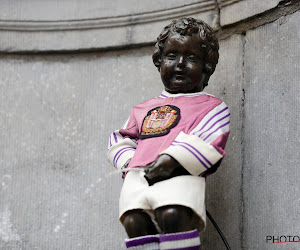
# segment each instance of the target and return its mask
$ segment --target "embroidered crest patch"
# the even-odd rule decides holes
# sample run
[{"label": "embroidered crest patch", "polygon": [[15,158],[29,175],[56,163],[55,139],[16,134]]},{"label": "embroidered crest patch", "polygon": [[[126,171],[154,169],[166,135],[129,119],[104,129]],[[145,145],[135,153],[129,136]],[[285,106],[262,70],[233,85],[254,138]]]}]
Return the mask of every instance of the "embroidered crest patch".
[{"label": "embroidered crest patch", "polygon": [[178,107],[170,105],[167,105],[163,106],[157,107],[148,111],[147,115],[144,119],[143,124],[142,122],[141,132],[139,137],[142,139],[153,137],[162,136],[168,134],[171,128],[175,127],[178,123],[180,119],[180,110]]}]

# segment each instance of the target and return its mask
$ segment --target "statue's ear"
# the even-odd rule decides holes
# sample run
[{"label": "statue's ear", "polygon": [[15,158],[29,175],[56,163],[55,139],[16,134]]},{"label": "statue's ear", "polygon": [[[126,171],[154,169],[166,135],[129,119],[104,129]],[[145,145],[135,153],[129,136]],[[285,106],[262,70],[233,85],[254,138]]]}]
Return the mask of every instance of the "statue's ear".
[{"label": "statue's ear", "polygon": [[200,83],[202,87],[202,91],[208,84],[208,81],[210,77],[211,76],[207,73],[203,72],[202,76],[201,83]]}]

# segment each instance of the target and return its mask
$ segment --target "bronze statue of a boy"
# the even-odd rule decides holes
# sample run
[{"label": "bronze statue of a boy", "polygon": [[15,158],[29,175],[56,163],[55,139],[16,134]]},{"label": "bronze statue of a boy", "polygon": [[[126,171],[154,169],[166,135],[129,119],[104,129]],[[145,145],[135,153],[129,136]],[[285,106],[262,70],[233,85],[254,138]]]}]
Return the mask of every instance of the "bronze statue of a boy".
[{"label": "bronze statue of a boy", "polygon": [[181,18],[166,26],[157,39],[153,56],[153,62],[160,72],[162,81],[165,89],[160,96],[149,100],[138,105],[131,110],[130,117],[121,129],[113,132],[109,140],[109,149],[107,154],[109,162],[118,169],[126,169],[127,174],[124,181],[120,197],[120,219],[129,237],[126,241],[127,248],[138,249],[199,249],[200,245],[199,232],[204,230],[206,222],[205,203],[205,176],[215,171],[225,154],[224,148],[229,134],[229,109],[223,101],[209,94],[202,92],[214,70],[218,61],[218,42],[211,28],[202,21],[191,18]]}]

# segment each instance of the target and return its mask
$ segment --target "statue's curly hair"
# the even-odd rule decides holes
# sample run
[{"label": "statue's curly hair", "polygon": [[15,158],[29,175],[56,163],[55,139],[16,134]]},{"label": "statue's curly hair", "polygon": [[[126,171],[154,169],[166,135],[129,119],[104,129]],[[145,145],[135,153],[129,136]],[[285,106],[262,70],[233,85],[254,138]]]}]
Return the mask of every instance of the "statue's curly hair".
[{"label": "statue's curly hair", "polygon": [[218,62],[219,56],[218,52],[219,48],[218,40],[216,37],[214,32],[211,27],[204,22],[193,18],[180,18],[172,21],[170,25],[166,26],[157,38],[157,41],[155,45],[155,50],[152,57],[154,65],[160,70],[163,52],[166,41],[170,34],[179,34],[185,36],[191,36],[194,34],[198,35],[201,47],[204,51],[204,67],[203,72],[206,73],[206,77],[204,81],[204,87],[207,86],[209,78],[213,73]]}]

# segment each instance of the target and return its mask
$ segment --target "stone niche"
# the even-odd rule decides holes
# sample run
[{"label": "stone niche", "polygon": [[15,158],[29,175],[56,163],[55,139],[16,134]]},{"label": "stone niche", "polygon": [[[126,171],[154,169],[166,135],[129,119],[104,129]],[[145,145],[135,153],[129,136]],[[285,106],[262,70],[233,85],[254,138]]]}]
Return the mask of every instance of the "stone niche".
[{"label": "stone niche", "polygon": [[[52,0],[0,0],[0,209],[0,249],[124,249],[125,232],[118,220],[118,199],[122,181],[119,175],[106,176],[113,170],[106,161],[106,144],[110,132],[121,126],[128,117],[131,107],[148,99],[159,95],[162,88],[159,75],[151,60],[155,39],[165,25],[175,18],[189,16],[201,19],[217,29],[227,27],[274,8],[279,4],[280,0],[184,0],[116,0],[112,1]],[[224,100],[231,109],[231,133],[226,148],[228,154],[222,163],[221,169],[207,179],[207,207],[227,238],[232,249],[272,249],[272,245],[266,243],[266,236],[294,235],[300,230],[298,220],[299,166],[299,140],[294,138],[297,130],[299,94],[299,12],[241,34],[235,34],[220,41],[220,58],[219,63],[206,91]],[[209,220],[206,231],[201,235],[202,250],[224,249],[224,245]],[[284,249],[294,249],[291,243]]]}]

